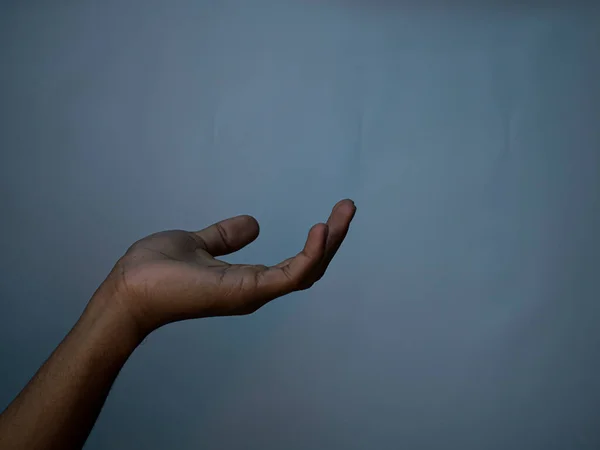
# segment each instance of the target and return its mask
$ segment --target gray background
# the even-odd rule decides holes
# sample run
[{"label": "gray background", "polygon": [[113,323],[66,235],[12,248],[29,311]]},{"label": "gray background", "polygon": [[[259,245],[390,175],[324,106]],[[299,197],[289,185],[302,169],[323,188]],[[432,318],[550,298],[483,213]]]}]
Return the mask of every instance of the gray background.
[{"label": "gray background", "polygon": [[598,254],[600,243],[600,12],[571,3],[452,2],[452,7],[433,2],[333,1],[54,1],[2,1],[0,8],[0,243],[2,252],[0,279],[0,407],[7,405],[70,328],[115,261],[133,241],[155,231],[172,228],[197,229],[235,214],[251,213],[261,222],[261,238],[229,260],[273,264],[299,251],[310,225],[325,219],[336,200],[351,196],[359,207],[351,232],[326,277],[310,291],[289,295],[249,317],[209,319],[172,325],[157,331],[136,351],[117,381],[86,448],[92,449],[591,449],[600,447],[600,290]]}]

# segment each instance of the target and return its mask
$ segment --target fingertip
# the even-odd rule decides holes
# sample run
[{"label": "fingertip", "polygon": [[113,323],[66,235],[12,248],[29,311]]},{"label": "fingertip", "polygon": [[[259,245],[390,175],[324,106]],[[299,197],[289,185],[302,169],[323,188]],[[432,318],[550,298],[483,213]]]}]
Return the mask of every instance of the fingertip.
[{"label": "fingertip", "polygon": [[304,253],[308,256],[312,258],[319,258],[325,249],[325,244],[327,239],[328,229],[328,225],[323,223],[317,223],[311,227],[308,236],[304,249]]},{"label": "fingertip", "polygon": [[338,211],[344,212],[347,214],[351,213],[352,214],[356,211],[356,206],[353,200],[349,199],[344,199],[342,200],[341,200],[335,204],[332,210],[332,214],[334,214],[338,213]]},{"label": "fingertip", "polygon": [[243,223],[243,227],[251,233],[256,237],[260,234],[260,226],[256,218],[250,215],[241,215],[236,218]]},{"label": "fingertip", "polygon": [[245,220],[249,223],[256,225],[258,228],[259,226],[259,224],[256,218],[250,215],[245,214],[243,215],[239,215],[238,218]]},{"label": "fingertip", "polygon": [[323,223],[316,223],[318,224],[314,224],[309,231],[309,235],[311,233],[318,233],[322,232],[327,228],[327,224]]},{"label": "fingertip", "polygon": [[326,241],[329,231],[329,225],[326,223],[319,223],[314,226],[314,227],[318,228],[318,231],[320,239],[324,242]]},{"label": "fingertip", "polygon": [[351,216],[351,220],[353,219],[357,211],[357,208],[354,202],[352,204],[353,208]]}]

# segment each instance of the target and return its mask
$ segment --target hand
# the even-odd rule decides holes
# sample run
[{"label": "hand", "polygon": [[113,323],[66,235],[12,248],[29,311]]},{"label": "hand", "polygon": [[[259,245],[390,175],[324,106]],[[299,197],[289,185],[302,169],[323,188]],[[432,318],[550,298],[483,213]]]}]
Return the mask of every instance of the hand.
[{"label": "hand", "polygon": [[165,324],[176,321],[200,317],[249,314],[276,298],[294,291],[308,289],[323,276],[329,264],[345,238],[356,208],[351,200],[342,200],[336,204],[326,224],[318,223],[311,228],[303,250],[295,256],[274,266],[229,264],[214,257],[232,253],[244,247],[256,239],[259,233],[259,225],[253,217],[245,215],[224,220],[200,231],[192,232],[177,230],[160,232],[144,238],[132,245],[115,266],[105,282],[113,294],[112,298],[131,315],[141,334],[145,335]]}]

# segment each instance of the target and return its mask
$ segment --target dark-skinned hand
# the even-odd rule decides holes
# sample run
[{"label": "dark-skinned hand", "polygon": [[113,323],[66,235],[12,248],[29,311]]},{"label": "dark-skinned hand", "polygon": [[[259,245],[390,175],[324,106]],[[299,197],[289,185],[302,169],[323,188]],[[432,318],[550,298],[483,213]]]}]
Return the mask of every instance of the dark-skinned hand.
[{"label": "dark-skinned hand", "polygon": [[308,289],[323,276],[327,268],[343,241],[356,211],[354,203],[350,200],[342,200],[335,205],[326,223],[318,223],[310,229],[304,248],[296,255],[274,266],[229,264],[217,258],[234,252],[253,242],[259,234],[259,225],[253,217],[245,215],[230,218],[214,224],[200,231],[189,231],[175,230],[156,233],[142,239],[132,245],[110,273],[102,289],[111,291],[113,300],[121,303],[122,310],[130,314],[140,333],[146,335],[156,328],[171,322],[202,317],[250,314],[277,297],[296,291]]}]

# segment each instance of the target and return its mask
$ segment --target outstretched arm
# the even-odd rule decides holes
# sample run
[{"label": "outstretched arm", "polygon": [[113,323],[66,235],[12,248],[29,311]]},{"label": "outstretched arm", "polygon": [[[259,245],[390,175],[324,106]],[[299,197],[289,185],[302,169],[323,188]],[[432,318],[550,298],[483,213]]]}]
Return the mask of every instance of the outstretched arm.
[{"label": "outstretched arm", "polygon": [[154,234],[136,242],[118,262],[107,278],[95,293],[75,326],[18,396],[0,416],[0,450],[69,450],[82,448],[98,416],[110,389],[120,370],[133,351],[149,333],[167,323],[200,317],[250,314],[273,299],[294,291],[307,289],[322,277],[346,235],[356,209],[352,201],[344,199],[335,206],[326,224],[312,226],[303,250],[295,256],[272,267],[261,265],[231,265],[214,257],[236,252],[257,238],[259,230],[256,220],[249,216],[240,216],[225,220],[198,232],[170,231]]}]

